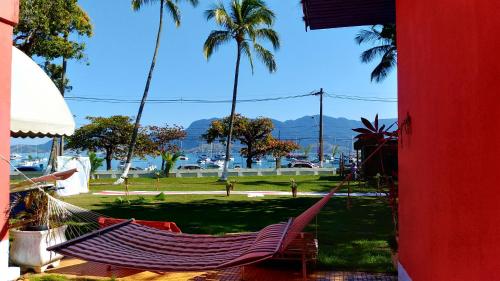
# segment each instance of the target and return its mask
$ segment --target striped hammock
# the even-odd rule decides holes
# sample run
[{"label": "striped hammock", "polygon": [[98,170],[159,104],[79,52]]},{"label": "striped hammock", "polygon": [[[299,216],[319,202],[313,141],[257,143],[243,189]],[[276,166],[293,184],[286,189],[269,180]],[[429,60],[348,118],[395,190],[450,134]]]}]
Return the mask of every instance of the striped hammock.
[{"label": "striped hammock", "polygon": [[288,246],[320,211],[342,184],[333,189],[324,197],[296,218],[292,218],[287,222],[270,225],[257,232],[223,235],[225,236],[197,235],[171,232],[157,229],[137,223],[132,219],[108,226],[68,241],[48,248],[47,250],[88,261],[129,268],[152,271],[200,271],[226,268],[251,264],[270,259],[286,250]]}]

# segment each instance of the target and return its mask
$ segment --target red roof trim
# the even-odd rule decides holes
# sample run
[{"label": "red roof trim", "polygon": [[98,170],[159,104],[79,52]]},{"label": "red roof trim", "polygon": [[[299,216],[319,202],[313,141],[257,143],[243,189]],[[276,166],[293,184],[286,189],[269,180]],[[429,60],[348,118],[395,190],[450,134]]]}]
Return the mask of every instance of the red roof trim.
[{"label": "red roof trim", "polygon": [[368,25],[395,23],[395,0],[302,0],[305,26],[313,30],[319,29]]}]

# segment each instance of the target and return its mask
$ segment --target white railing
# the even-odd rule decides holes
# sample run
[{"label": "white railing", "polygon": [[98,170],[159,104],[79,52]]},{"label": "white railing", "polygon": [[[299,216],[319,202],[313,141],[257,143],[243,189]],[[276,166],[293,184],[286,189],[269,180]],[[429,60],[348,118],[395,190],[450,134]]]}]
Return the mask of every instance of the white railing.
[{"label": "white railing", "polygon": [[[335,168],[286,168],[276,169],[272,168],[252,169],[229,169],[228,176],[262,176],[285,175],[335,175]],[[216,169],[202,169],[198,170],[175,170],[170,173],[171,177],[181,178],[206,177],[220,177],[222,173],[222,170]],[[122,170],[111,170],[109,171],[97,171],[94,175],[95,179],[117,178],[122,174]],[[154,177],[151,171],[133,170],[129,172],[129,177],[133,178],[146,177]],[[9,178],[19,180],[23,179],[19,172],[12,171]],[[42,172],[25,172],[30,177],[40,176]]]},{"label": "white railing", "polygon": [[[261,176],[284,175],[334,175],[335,173],[334,168],[282,168],[280,169],[268,168],[266,169],[230,169],[228,173],[229,176]],[[198,170],[175,170],[170,173],[171,177],[181,178],[192,177],[220,177],[222,173],[222,170],[216,169],[202,169]],[[99,171],[95,174],[95,178],[116,178],[121,175],[121,171]],[[130,171],[129,173],[130,177],[150,177],[152,176],[151,172],[145,171]]]}]

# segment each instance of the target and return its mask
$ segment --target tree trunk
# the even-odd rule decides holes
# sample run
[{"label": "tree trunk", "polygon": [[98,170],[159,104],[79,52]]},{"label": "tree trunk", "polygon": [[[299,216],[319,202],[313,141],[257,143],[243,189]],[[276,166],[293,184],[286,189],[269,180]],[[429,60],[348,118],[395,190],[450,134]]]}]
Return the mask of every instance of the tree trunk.
[{"label": "tree trunk", "polygon": [[108,171],[112,169],[111,163],[112,159],[112,153],[107,151],[106,150],[106,155],[105,159],[106,163],[106,170],[108,170]]},{"label": "tree trunk", "polygon": [[53,138],[52,141],[51,149],[50,151],[48,163],[46,168],[44,172],[44,174],[47,174],[52,173],[56,171],[56,163],[58,152],[58,142],[57,138]]},{"label": "tree trunk", "polygon": [[164,170],[166,178],[167,177],[169,177],[169,174],[172,167],[172,164],[167,162],[165,165],[165,170]]},{"label": "tree trunk", "polygon": [[252,168],[252,157],[250,156],[248,156],[246,160],[246,167],[248,168]]},{"label": "tree trunk", "polygon": [[163,22],[164,0],[160,0],[160,16],[158,29],[155,48],[148,75],[143,95],[136,118],[133,132],[132,134],[124,170],[121,176],[114,184],[121,184],[127,176],[130,168],[137,139],[138,131],[140,126],[140,122],[145,104],[146,102],[153,73],[156,62],[158,51],[160,44],[160,40]]},{"label": "tree trunk", "polygon": [[161,167],[161,171],[164,171],[165,169],[165,161],[162,157]]},{"label": "tree trunk", "polygon": [[[67,65],[67,59],[68,58],[64,57],[62,59],[62,65],[61,82],[60,89],[59,89],[62,96],[64,99],[65,93],[65,84]],[[58,155],[62,156],[64,153],[64,136],[61,136],[59,139],[59,153]],[[67,41],[69,35],[67,31],[64,35],[64,40]]]},{"label": "tree trunk", "polygon": [[276,165],[276,169],[280,169],[281,167],[281,157],[276,157],[275,159]]},{"label": "tree trunk", "polygon": [[252,150],[252,146],[250,142],[248,145],[247,143],[247,153],[246,164],[246,168],[252,168],[252,161],[253,155],[254,157]]},{"label": "tree trunk", "polygon": [[[49,158],[48,166],[51,166],[50,171],[46,171],[47,173],[56,171],[57,160],[57,156],[62,156],[64,149],[64,137],[62,136],[58,138],[54,137],[53,140],[50,153]],[[59,85],[59,90],[63,98],[65,94],[65,87],[64,80],[65,82],[67,64],[67,60],[64,56],[62,59],[62,66],[61,81]],[[68,37],[68,33],[64,33],[64,40],[67,41]]]},{"label": "tree trunk", "polygon": [[226,152],[224,165],[222,174],[220,180],[222,181],[226,181],[228,177],[228,170],[230,158],[231,141],[232,141],[233,126],[235,111],[237,96],[238,81],[239,75],[239,70],[241,54],[241,45],[239,41],[237,44],[237,57],[235,71],[233,91],[232,104],[230,117],[229,124],[229,130],[227,138],[226,147]]}]

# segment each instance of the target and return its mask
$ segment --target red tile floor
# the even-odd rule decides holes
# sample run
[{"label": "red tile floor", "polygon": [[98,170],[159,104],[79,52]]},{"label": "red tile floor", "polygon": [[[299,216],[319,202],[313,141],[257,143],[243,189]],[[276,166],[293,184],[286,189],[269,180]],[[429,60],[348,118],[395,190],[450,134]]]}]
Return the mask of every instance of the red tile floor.
[{"label": "red tile floor", "polygon": [[[172,281],[266,281],[301,281],[303,280],[300,270],[300,265],[296,264],[267,265],[259,266],[249,266],[218,271],[202,272],[176,272],[162,273],[143,271],[114,267],[110,267],[106,265],[82,261],[77,259],[66,258],[61,262],[60,266],[54,269],[49,269],[45,274],[53,274],[64,275],[70,278],[86,278],[98,280],[108,280],[112,278],[119,280],[134,280],[161,281],[165,280]],[[308,281],[396,281],[397,277],[393,275],[379,274],[374,274],[359,272],[325,271],[314,270],[308,274]],[[34,275],[24,275],[25,280],[29,280],[29,277]]]}]

